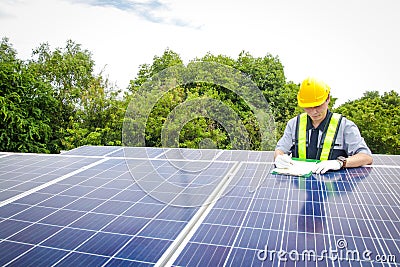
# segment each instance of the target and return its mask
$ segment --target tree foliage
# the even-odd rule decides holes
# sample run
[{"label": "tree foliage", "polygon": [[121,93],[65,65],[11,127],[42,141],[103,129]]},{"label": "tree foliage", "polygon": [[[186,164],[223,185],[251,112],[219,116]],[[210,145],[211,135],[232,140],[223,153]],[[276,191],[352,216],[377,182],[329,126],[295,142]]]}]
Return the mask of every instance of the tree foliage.
[{"label": "tree foliage", "polygon": [[382,154],[400,154],[400,97],[398,93],[394,91],[386,92],[381,96],[378,91],[367,91],[362,98],[356,100],[347,102],[336,109],[336,111],[341,113],[354,122],[358,126],[363,137],[373,153]]},{"label": "tree foliage", "polygon": [[52,148],[53,136],[52,122],[53,114],[55,114],[55,108],[56,101],[53,96],[51,86],[38,77],[35,68],[16,58],[16,52],[12,47],[7,38],[3,38],[0,47],[0,147],[0,151],[9,151],[32,152],[44,153],[53,152]]},{"label": "tree foliage", "polygon": [[[223,123],[228,125],[236,123],[236,119],[242,121],[245,128],[249,135],[248,149],[262,149],[261,145],[260,136],[267,133],[261,133],[256,116],[246,101],[246,98],[254,99],[251,93],[256,94],[243,84],[238,84],[238,79],[234,73],[228,74],[226,70],[217,66],[228,66],[240,73],[238,69],[248,79],[253,81],[259,91],[266,97],[268,102],[275,102],[269,108],[273,110],[279,106],[284,112],[290,105],[283,105],[275,100],[283,94],[287,94],[283,72],[283,67],[277,58],[270,55],[262,58],[254,58],[248,53],[242,52],[237,60],[223,55],[215,56],[209,53],[203,57],[192,60],[187,66],[183,66],[182,61],[177,53],[167,49],[161,57],[155,57],[152,65],[141,65],[137,78],[131,81],[129,90],[134,93],[151,77],[155,77],[164,71],[172,71],[171,76],[178,77],[177,86],[164,94],[154,107],[146,123],[146,146],[162,146],[161,134],[163,126],[170,113],[184,102],[199,99],[204,102],[213,99],[232,110],[239,117],[235,118],[226,116],[226,110],[208,110],[208,116],[202,116],[186,122],[184,128],[180,129],[179,146],[194,148],[205,144],[203,140],[212,140],[213,147],[231,149],[234,136],[224,127]],[[204,65],[199,66],[198,62],[218,63],[218,65],[210,65],[212,70],[203,69]],[[199,104],[195,111],[192,106],[189,112],[203,114],[202,108]],[[233,88],[242,88],[243,95],[234,92],[223,85]],[[133,100],[137,104],[131,108],[136,110],[135,114],[141,110],[133,93]],[[170,68],[174,66],[180,66],[185,69],[181,74],[178,68]],[[146,98],[154,97],[155,92]],[[212,79],[209,78],[212,71]],[[164,80],[164,84],[169,83]],[[190,81],[196,82],[183,82]]]},{"label": "tree foliage", "polygon": [[68,40],[65,47],[51,50],[48,44],[42,44],[33,51],[32,59],[25,62],[16,58],[17,54],[5,37],[1,45],[1,89],[0,98],[2,119],[1,124],[1,150],[6,151],[39,152],[47,152],[56,153],[64,149],[70,149],[84,144],[103,145],[120,145],[123,113],[125,109],[124,102],[118,99],[120,91],[115,89],[102,74],[94,74],[94,62],[89,51],[83,49],[77,44]]},{"label": "tree foliage", "polygon": [[82,49],[80,45],[68,40],[64,48],[56,48],[53,52],[50,48],[48,44],[43,44],[33,51],[33,59],[31,63],[37,70],[41,78],[51,85],[54,97],[57,101],[55,117],[54,116],[53,127],[58,149],[69,149],[86,144],[95,145],[121,145],[120,138],[122,119],[121,120],[123,106],[117,99],[120,90],[115,90],[108,80],[100,74],[94,74],[94,68],[95,64],[89,51]]}]

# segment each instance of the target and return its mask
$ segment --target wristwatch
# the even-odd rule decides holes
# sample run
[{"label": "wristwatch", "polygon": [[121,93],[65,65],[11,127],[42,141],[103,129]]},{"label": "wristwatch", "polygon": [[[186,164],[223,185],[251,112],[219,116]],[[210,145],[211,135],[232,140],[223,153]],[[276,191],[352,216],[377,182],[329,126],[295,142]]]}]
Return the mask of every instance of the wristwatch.
[{"label": "wristwatch", "polygon": [[343,156],[339,156],[338,158],[337,156],[337,160],[341,163],[341,168],[345,168],[346,167],[347,159],[347,158]]}]

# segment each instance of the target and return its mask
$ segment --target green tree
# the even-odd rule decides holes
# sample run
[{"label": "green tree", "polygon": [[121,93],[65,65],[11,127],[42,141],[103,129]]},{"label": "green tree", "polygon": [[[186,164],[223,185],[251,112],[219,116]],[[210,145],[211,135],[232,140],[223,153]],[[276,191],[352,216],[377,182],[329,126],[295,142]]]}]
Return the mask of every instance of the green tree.
[{"label": "green tree", "polygon": [[[127,90],[131,93],[125,95],[126,103],[129,104],[128,113],[133,114],[141,114],[146,110],[150,109],[151,113],[146,117],[137,118],[131,122],[129,114],[125,121],[124,131],[130,136],[124,135],[125,142],[138,144],[138,138],[144,137],[146,146],[161,146],[161,130],[164,122],[168,115],[177,105],[183,101],[183,88],[172,86],[173,90],[170,90],[166,93],[157,89],[162,83],[163,87],[166,91],[169,83],[175,81],[170,81],[169,76],[175,77],[175,75],[162,72],[173,66],[183,66],[182,60],[178,54],[167,48],[161,56],[154,56],[152,65],[146,64],[141,65],[137,77],[133,80],[131,80]],[[142,136],[139,129],[145,128],[145,136]],[[151,107],[147,106],[154,101],[158,104]],[[138,91],[143,94],[138,96]],[[126,127],[132,127],[128,131]],[[133,138],[136,140],[126,141]],[[158,77],[156,81],[154,77]]]},{"label": "green tree", "polygon": [[90,52],[84,49],[78,44],[68,39],[65,48],[56,48],[53,52],[47,43],[43,44],[34,50],[31,65],[35,67],[40,77],[52,86],[54,98],[57,100],[57,110],[53,119],[54,139],[58,141],[57,144],[58,149],[69,149],[83,145],[121,145],[121,139],[123,111],[125,107],[124,101],[117,99],[121,92],[112,85],[102,74],[95,74],[94,69],[95,63]]},{"label": "green tree", "polygon": [[359,99],[347,102],[336,109],[336,111],[342,114],[357,124],[363,137],[373,153],[380,154],[400,154],[400,97],[398,93],[394,91],[386,92],[381,96],[378,91],[368,91]]},{"label": "green tree", "polygon": [[120,99],[120,90],[115,89],[110,85],[108,80],[99,75],[92,80],[89,88],[83,92],[80,98],[80,105],[76,112],[77,119],[72,125],[67,128],[61,143],[65,149],[70,149],[84,145],[122,145],[121,136],[123,119],[126,108],[125,100]]},{"label": "green tree", "polygon": [[[33,51],[33,59],[31,63],[36,69],[42,79],[52,85],[54,97],[58,100],[58,104],[54,127],[55,133],[60,141],[61,141],[66,130],[72,126],[78,119],[76,111],[81,107],[81,96],[90,86],[90,84],[94,78],[93,74],[94,64],[89,51],[83,50],[80,45],[68,40],[65,48],[57,48],[52,52],[50,46],[46,43],[42,44]],[[61,144],[58,145],[63,148]]]},{"label": "green tree", "polygon": [[29,152],[45,153],[56,152],[53,145],[53,133],[52,126],[57,101],[53,98],[52,89],[49,84],[42,80],[38,75],[35,68],[16,58],[17,53],[12,47],[7,38],[3,38],[0,47],[0,147],[0,151]]},{"label": "green tree", "polygon": [[[211,61],[230,66],[240,71],[255,83],[258,88],[263,94],[269,106],[269,109],[273,116],[275,131],[274,130],[276,140],[280,138],[282,134],[287,121],[292,117],[299,113],[296,103],[296,97],[299,86],[291,82],[287,83],[284,74],[283,66],[278,58],[268,54],[263,57],[254,57],[248,52],[242,51],[236,60],[222,55],[213,56],[211,53],[198,60],[205,61]],[[259,140],[260,134],[256,119],[243,99],[236,94],[229,92],[225,92],[224,97],[233,103],[232,107],[237,111],[240,116],[246,123],[246,128],[251,134],[252,143],[251,147],[254,148],[260,147],[256,140]],[[218,92],[224,92],[224,88],[219,88]],[[252,95],[250,98],[254,98]],[[267,122],[270,124],[273,122]]]},{"label": "green tree", "polygon": [[[137,114],[146,107],[141,106],[148,100],[155,98],[158,93],[154,91],[140,100],[134,94],[141,86],[146,85],[146,81],[150,81],[153,85],[170,83],[178,85],[160,98],[148,118],[137,119],[137,125],[133,128],[141,129],[146,123],[146,145],[153,146],[160,146],[162,127],[168,116],[174,109],[184,102],[194,99],[214,99],[226,105],[238,115],[238,119],[242,121],[249,135],[250,149],[261,149],[260,138],[261,134],[256,115],[248,105],[245,98],[257,99],[256,92],[247,90],[248,85],[238,83],[238,77],[233,77],[237,74],[228,75],[217,67],[212,70],[214,76],[210,79],[208,71],[196,66],[198,62],[206,62],[222,64],[241,71],[243,75],[255,82],[264,95],[273,103],[270,107],[276,109],[276,114],[280,114],[280,107],[283,111],[292,108],[279,102],[279,94],[282,99],[288,94],[283,73],[283,67],[277,58],[268,55],[263,58],[254,58],[248,53],[241,53],[237,60],[221,55],[215,56],[209,53],[202,58],[197,58],[189,62],[188,66],[183,66],[179,55],[167,49],[161,57],[155,57],[152,65],[142,65],[136,78],[131,81],[129,89],[133,94],[131,98],[132,104],[130,108],[133,115]],[[182,131],[179,136],[179,145],[185,147],[198,147],[204,139],[212,140],[218,148],[232,148],[229,134],[219,121],[211,117],[194,118],[187,123],[183,129],[178,128]],[[154,76],[165,71],[179,71],[179,67],[174,70],[170,66],[180,66],[186,69],[176,76],[177,81],[163,80],[157,81],[160,77],[154,78]],[[217,84],[224,84],[247,93],[247,95],[241,95]],[[228,125],[232,125],[236,122],[234,118],[225,116],[222,120]],[[200,105],[197,110],[190,110],[190,112],[198,112],[203,114]],[[224,116],[226,109],[214,112]],[[199,81],[194,83],[182,83],[183,80],[188,81]],[[168,79],[164,73],[162,79]]]}]

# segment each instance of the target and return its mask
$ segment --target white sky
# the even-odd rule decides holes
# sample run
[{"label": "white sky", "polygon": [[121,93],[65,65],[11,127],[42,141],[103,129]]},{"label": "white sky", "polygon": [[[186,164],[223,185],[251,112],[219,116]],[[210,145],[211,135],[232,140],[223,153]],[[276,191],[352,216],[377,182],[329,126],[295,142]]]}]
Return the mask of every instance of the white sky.
[{"label": "white sky", "polygon": [[367,90],[377,90],[381,92],[392,90],[400,91],[400,0],[373,0],[365,1],[357,0],[248,0],[244,1],[220,0],[27,0],[0,0],[0,37],[8,37],[22,59],[30,59],[32,50],[47,41],[52,49],[65,46],[67,40],[71,39],[92,53],[97,66],[97,72],[104,68],[107,75],[122,89],[126,88],[130,80],[135,78],[141,64],[151,64],[154,56],[160,56],[167,47],[179,54],[185,62],[210,52],[215,55],[221,54],[236,58],[243,49],[255,57],[262,57],[269,53],[280,58],[284,67],[286,79],[299,84],[306,76],[313,75],[323,80],[331,86],[333,96],[338,98],[339,103],[358,98]]}]

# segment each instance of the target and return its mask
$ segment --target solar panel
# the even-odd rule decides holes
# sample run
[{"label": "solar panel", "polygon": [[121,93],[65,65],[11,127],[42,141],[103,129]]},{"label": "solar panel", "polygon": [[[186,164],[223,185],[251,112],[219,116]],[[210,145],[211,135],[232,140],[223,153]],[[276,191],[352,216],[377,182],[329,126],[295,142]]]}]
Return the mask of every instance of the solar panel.
[{"label": "solar panel", "polygon": [[96,162],[96,159],[79,157],[80,158],[72,158],[60,157],[52,155],[24,154],[13,154],[6,154],[0,158],[0,204],[1,202],[38,187],[46,183],[54,181],[57,178],[62,177],[87,166],[88,165]]},{"label": "solar panel", "polygon": [[[389,174],[380,168],[362,168],[350,169],[324,175],[323,181],[321,175],[304,178],[297,178],[281,176],[269,177],[253,195],[245,188],[252,177],[251,173],[242,178],[243,186],[235,188],[242,193],[237,194],[233,191],[222,201],[213,208],[174,262],[177,265],[187,266],[199,262],[203,265],[227,265],[239,266],[243,265],[288,266],[331,265],[349,266],[358,264],[367,265],[377,265],[381,259],[386,263],[399,264],[399,251],[400,241],[399,236],[400,218],[398,168]],[[239,202],[243,209],[231,204]]]},{"label": "solar panel", "polygon": [[400,193],[399,171],[400,156],[374,155],[374,166],[342,170],[305,178],[271,174],[273,152],[144,148],[97,147],[86,146],[57,155],[0,153],[0,265],[11,266],[40,265],[137,266],[157,265],[192,266],[380,266],[400,266]]},{"label": "solar panel", "polygon": [[62,154],[65,155],[69,155],[90,156],[107,156],[117,152],[118,151],[122,150],[122,148],[121,147],[113,146],[96,146],[96,150],[95,148],[94,150],[92,146],[81,146],[68,151],[63,151]]}]

